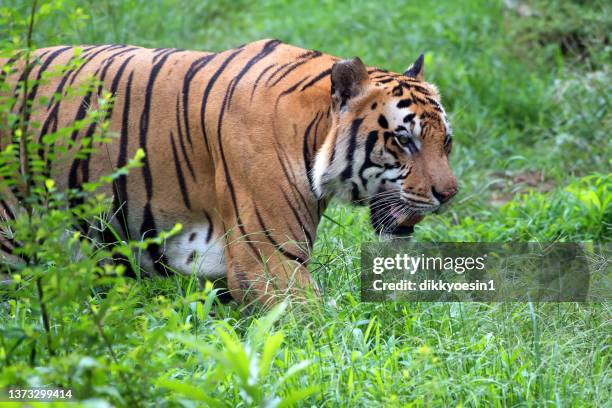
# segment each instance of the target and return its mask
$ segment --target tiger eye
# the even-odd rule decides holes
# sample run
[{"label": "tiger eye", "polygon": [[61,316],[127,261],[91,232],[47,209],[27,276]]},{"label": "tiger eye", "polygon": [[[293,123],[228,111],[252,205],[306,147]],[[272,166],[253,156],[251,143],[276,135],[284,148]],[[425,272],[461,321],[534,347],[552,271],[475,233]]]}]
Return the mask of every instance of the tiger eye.
[{"label": "tiger eye", "polygon": [[405,145],[409,144],[410,138],[409,136],[405,134],[402,134],[397,136],[397,140],[398,140],[400,144]]}]

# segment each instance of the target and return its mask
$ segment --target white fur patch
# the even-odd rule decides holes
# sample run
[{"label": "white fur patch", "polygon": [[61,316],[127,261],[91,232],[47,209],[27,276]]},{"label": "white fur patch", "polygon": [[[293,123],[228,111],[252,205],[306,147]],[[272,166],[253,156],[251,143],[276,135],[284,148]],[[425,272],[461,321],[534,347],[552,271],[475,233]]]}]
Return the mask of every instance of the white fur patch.
[{"label": "white fur patch", "polygon": [[[387,110],[388,120],[391,129],[395,129],[399,126],[405,126],[415,138],[420,136],[421,132],[420,117],[416,116],[411,123],[404,123],[403,120],[406,115],[415,113],[410,107],[398,108],[396,103],[392,103]],[[399,102],[399,98],[398,100],[395,102]]]},{"label": "white fur patch", "polygon": [[323,146],[320,150],[315,157],[314,165],[311,171],[314,191],[318,199],[323,196],[323,189],[322,187],[324,174],[329,164],[328,154]]},{"label": "white fur patch", "polygon": [[204,278],[212,280],[225,277],[227,272],[224,255],[224,242],[222,237],[211,237],[209,242],[205,242],[208,235],[208,225],[201,224],[184,228],[184,232],[170,240],[167,244],[165,250],[165,254],[171,267],[178,272],[187,275],[195,274],[199,278]]}]

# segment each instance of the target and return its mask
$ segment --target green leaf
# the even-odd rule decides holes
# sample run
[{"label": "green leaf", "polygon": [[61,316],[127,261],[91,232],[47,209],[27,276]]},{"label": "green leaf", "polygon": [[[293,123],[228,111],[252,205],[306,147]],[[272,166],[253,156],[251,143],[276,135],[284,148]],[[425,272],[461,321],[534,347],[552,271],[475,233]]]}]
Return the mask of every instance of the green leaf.
[{"label": "green leaf", "polygon": [[260,377],[265,377],[269,371],[272,361],[279,349],[284,339],[284,334],[280,331],[271,336],[265,341],[262,354],[260,360],[259,366],[260,372]]},{"label": "green leaf", "polygon": [[312,395],[317,394],[320,390],[320,386],[310,386],[302,389],[294,390],[290,391],[287,396],[285,396],[277,406],[277,408],[281,408],[290,407],[307,398]]},{"label": "green leaf", "polygon": [[171,380],[164,378],[157,380],[155,384],[158,387],[164,388],[177,393],[189,399],[200,401],[205,403],[209,406],[222,408],[225,407],[229,407],[229,405],[218,399],[212,397],[198,387],[174,380]]}]

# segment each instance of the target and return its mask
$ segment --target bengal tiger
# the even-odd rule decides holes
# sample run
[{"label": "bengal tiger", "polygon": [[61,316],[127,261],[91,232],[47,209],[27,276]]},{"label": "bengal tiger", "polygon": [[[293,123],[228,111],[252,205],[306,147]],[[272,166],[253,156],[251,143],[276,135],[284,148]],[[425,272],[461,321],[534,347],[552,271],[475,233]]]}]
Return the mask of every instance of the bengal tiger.
[{"label": "bengal tiger", "polygon": [[[211,280],[224,277],[234,299],[268,301],[281,291],[317,290],[306,267],[322,212],[332,197],[370,208],[372,226],[381,234],[411,235],[414,225],[457,193],[457,182],[447,161],[452,145],[451,129],[436,87],[423,80],[423,54],[402,74],[365,66],[358,57],[347,60],[268,39],[213,53],[164,48],[152,49],[123,45],[82,46],[82,64],[45,83],[32,88],[27,97],[33,104],[31,122],[40,122],[39,137],[83,118],[97,100],[100,88],[75,99],[51,98],[94,75],[115,98],[107,119],[117,138],[89,157],[59,161],[50,170],[58,188],[74,188],[125,165],[140,147],[145,153],[142,166],[118,178],[104,191],[112,197],[112,224],[125,240],[152,237],[180,222],[184,229],[161,245],[150,245],[140,262],[145,273],[166,275],[171,271]],[[55,66],[68,65],[75,57],[75,47],[61,45],[36,51],[37,64],[26,74],[35,79]],[[4,217],[14,216],[18,200],[7,191],[1,201]],[[14,85],[24,78],[23,65],[19,68],[4,79]],[[94,130],[89,127],[72,136],[78,138]],[[5,258],[12,244],[4,237]],[[0,144],[5,147],[8,135],[0,135]],[[4,59],[0,65],[15,63]]]}]

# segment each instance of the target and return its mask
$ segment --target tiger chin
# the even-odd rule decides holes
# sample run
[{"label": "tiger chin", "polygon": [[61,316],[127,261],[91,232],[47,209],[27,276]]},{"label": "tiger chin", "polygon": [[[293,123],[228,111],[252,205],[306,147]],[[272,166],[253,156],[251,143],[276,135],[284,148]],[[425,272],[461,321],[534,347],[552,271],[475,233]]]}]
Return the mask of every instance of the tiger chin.
[{"label": "tiger chin", "polygon": [[[359,58],[345,60],[317,51],[304,49],[273,40],[262,40],[224,51],[212,53],[161,48],[152,49],[123,45],[81,46],[81,67],[68,70],[28,93],[33,107],[31,121],[41,125],[30,130],[41,137],[82,118],[87,109],[94,106],[104,89],[113,96],[114,103],[108,114],[109,128],[117,137],[84,160],[73,148],[49,170],[59,188],[75,188],[125,165],[139,148],[146,152],[142,167],[121,176],[103,191],[113,198],[111,223],[124,239],[154,236],[180,222],[183,231],[158,245],[150,245],[140,259],[141,273],[153,275],[194,274],[201,280],[225,279],[230,293],[238,301],[273,302],[286,292],[300,296],[311,290],[317,290],[306,268],[320,218],[331,197],[370,207],[372,227],[382,235],[409,235],[426,213],[436,211],[457,193],[457,182],[447,162],[452,146],[451,130],[436,87],[424,81],[422,55],[402,74],[365,66]],[[76,59],[75,47],[60,46],[37,50],[36,64],[29,74],[40,78],[45,71]],[[103,85],[78,98],[51,98],[55,94],[64,95],[68,85],[77,86],[93,76]],[[0,210],[5,216],[18,213],[19,197],[3,192]],[[24,62],[13,58],[16,67],[5,75],[15,90]],[[16,246],[0,233],[1,254],[5,261],[13,256],[5,250]],[[90,127],[72,135],[73,141],[96,130]],[[0,145],[4,146],[10,135],[0,133]],[[10,62],[0,59],[1,67]]]}]

